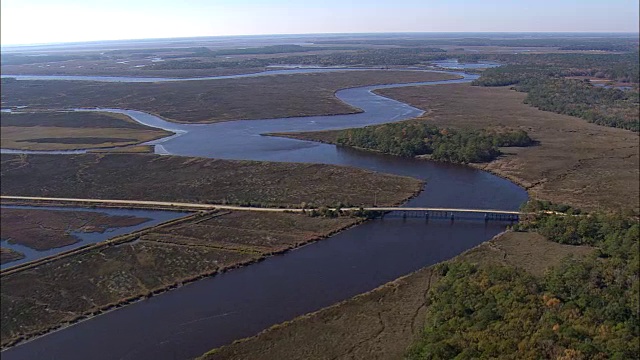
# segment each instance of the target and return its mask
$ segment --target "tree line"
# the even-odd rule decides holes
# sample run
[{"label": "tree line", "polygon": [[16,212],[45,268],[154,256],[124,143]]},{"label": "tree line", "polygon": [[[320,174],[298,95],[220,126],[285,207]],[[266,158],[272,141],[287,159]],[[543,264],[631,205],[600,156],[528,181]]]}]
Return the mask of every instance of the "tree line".
[{"label": "tree line", "polygon": [[431,289],[428,295],[427,321],[421,337],[408,352],[408,359],[527,358],[581,359],[630,359],[640,357],[639,256],[640,229],[637,220],[617,214],[596,214],[589,217],[578,217],[555,215],[541,215],[521,226],[516,230],[537,231],[552,241],[577,245],[589,244],[596,247],[592,255],[582,258],[569,257],[540,277],[535,277],[515,267],[492,265],[477,265],[466,262],[450,262],[440,265],[437,269],[442,278]]},{"label": "tree line", "polygon": [[[485,70],[480,78],[474,81],[473,85],[486,86],[503,86],[512,85],[515,90],[528,93],[525,102],[542,110],[579,117],[595,124],[627,129],[634,131],[640,131],[640,121],[638,116],[639,96],[637,85],[632,89],[625,91],[620,89],[595,86],[588,80],[569,79],[564,77],[563,70],[554,66],[522,65],[507,65],[496,68]],[[637,83],[637,74],[633,77]]]},{"label": "tree line", "polygon": [[540,70],[545,72],[550,75],[561,77],[576,76],[587,76],[623,82],[635,83],[639,83],[639,55],[638,50],[620,54],[551,53],[543,54],[488,54],[481,56],[488,60],[492,60],[511,65],[524,65],[529,66],[528,72]]},{"label": "tree line", "polygon": [[471,163],[488,162],[501,155],[499,147],[512,146],[528,146],[535,143],[524,130],[507,131],[490,131],[445,129],[419,122],[402,122],[344,130],[338,134],[336,141],[338,145],[348,146],[372,150],[394,155],[409,157],[427,155],[434,160],[458,163]]}]

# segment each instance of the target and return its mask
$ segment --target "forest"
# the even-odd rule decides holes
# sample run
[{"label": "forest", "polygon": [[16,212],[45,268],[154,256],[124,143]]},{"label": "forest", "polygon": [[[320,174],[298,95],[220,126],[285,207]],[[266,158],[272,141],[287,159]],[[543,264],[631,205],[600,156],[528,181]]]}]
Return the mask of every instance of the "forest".
[{"label": "forest", "polygon": [[[595,124],[627,129],[634,131],[640,131],[640,121],[638,116],[639,96],[637,85],[638,81],[638,68],[637,60],[634,64],[628,63],[625,67],[624,62],[590,67],[586,67],[576,70],[553,65],[507,65],[485,70],[480,78],[474,81],[473,85],[486,86],[503,86],[512,85],[515,90],[528,93],[525,102],[542,110],[579,117]],[[566,78],[563,76],[578,76],[576,75],[593,76],[618,81],[636,83],[635,88],[630,84],[630,89],[624,90],[593,85],[588,79],[583,80]]]},{"label": "forest", "polygon": [[443,129],[420,122],[402,122],[347,130],[341,131],[336,140],[338,145],[349,146],[377,151],[389,154],[408,157],[427,155],[434,160],[458,163],[471,163],[488,162],[501,155],[499,147],[514,146],[529,146],[535,143],[524,130],[509,131],[487,131]]},{"label": "forest", "polygon": [[586,76],[622,82],[639,83],[639,55],[638,50],[621,54],[558,53],[534,54],[506,54],[484,55],[483,58],[496,61],[510,65],[530,65],[529,71],[534,72],[538,71],[555,76]]},{"label": "forest", "polygon": [[639,274],[639,226],[637,221],[618,214],[595,214],[589,217],[554,215],[541,215],[517,227],[518,231],[537,231],[552,241],[576,245],[589,245],[598,247],[592,256],[581,259],[568,257],[558,267],[548,270],[542,278],[537,278],[519,269],[497,265],[481,266],[465,262],[451,262],[440,265],[438,269],[443,277],[428,294],[429,305],[427,320],[421,339],[409,350],[408,359],[496,358],[613,359],[636,359],[640,353]]}]

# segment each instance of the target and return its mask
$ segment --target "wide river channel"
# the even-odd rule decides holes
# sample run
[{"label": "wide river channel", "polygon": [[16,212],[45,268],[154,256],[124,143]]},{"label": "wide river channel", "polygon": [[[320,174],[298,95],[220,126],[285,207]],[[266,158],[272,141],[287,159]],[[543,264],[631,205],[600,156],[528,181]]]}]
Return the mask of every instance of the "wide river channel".
[{"label": "wide river channel", "polygon": [[[478,218],[429,220],[388,217],[382,220],[374,220],[342,232],[332,237],[265,260],[259,263],[201,280],[177,289],[99,316],[3,351],[2,360],[19,359],[184,359],[196,357],[211,349],[257,333],[270,326],[349,298],[424,267],[453,257],[491,238],[505,229],[508,223],[491,221],[486,223]],[[216,158],[335,164],[418,178],[427,181],[423,192],[404,205],[515,210],[527,199],[526,191],[507,180],[469,167],[394,157],[341,148],[330,145],[260,135],[269,132],[306,131],[354,127],[402,120],[421,115],[423,111],[400,102],[375,95],[372,90],[382,88],[419,85],[435,85],[471,81],[475,76],[452,72],[464,78],[458,80],[362,87],[338,91],[336,96],[343,101],[365,111],[359,114],[229,122],[192,125],[170,123],[151,115],[137,111],[110,109],[127,114],[141,123],[174,131],[176,135],[153,142],[157,153]],[[101,81],[92,77],[82,79]]]}]

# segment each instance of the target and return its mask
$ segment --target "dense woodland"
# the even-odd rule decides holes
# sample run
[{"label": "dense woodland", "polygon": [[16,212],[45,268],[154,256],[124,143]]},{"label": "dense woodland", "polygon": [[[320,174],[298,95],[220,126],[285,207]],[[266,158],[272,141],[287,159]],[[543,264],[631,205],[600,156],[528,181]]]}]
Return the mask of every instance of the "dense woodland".
[{"label": "dense woodland", "polygon": [[539,71],[546,74],[556,76],[586,76],[623,82],[639,83],[639,60],[638,50],[629,53],[617,54],[563,53],[531,54],[513,54],[485,55],[483,58],[494,60],[505,64],[514,65],[530,65],[529,71]]},{"label": "dense woodland", "polygon": [[483,266],[462,262],[445,263],[438,268],[444,277],[433,287],[428,296],[430,305],[422,338],[409,352],[409,359],[498,358],[527,359],[547,358],[560,359],[636,359],[640,356],[639,253],[639,226],[637,221],[620,215],[597,215],[590,217],[578,217],[555,215],[543,215],[521,226],[519,230],[536,231],[551,240],[567,244],[597,246],[592,256],[584,259],[568,258],[559,266],[548,271],[544,277],[536,278],[519,269],[501,266]]},{"label": "dense woodland", "polygon": [[[640,131],[640,123],[638,109],[640,105],[638,91],[638,58],[636,52],[635,57],[627,54],[622,61],[607,63],[604,57],[601,64],[589,56],[581,66],[580,62],[572,63],[573,68],[568,68],[559,61],[557,65],[507,65],[486,70],[478,80],[474,81],[474,85],[487,86],[499,86],[514,85],[515,90],[528,93],[524,102],[543,110],[579,117],[591,122],[601,125]],[[629,83],[629,89],[624,90],[593,85],[589,80],[568,79],[563,76],[579,76],[577,75],[592,76]],[[581,56],[576,59],[586,59]],[[567,61],[564,56],[562,61]]]},{"label": "dense woodland", "polygon": [[457,163],[475,163],[491,161],[501,154],[499,147],[508,146],[527,146],[532,145],[533,141],[525,131],[485,131],[442,129],[421,122],[404,122],[344,130],[338,136],[336,142],[340,145],[349,146],[372,150],[394,155],[410,157],[429,154],[431,159]]}]

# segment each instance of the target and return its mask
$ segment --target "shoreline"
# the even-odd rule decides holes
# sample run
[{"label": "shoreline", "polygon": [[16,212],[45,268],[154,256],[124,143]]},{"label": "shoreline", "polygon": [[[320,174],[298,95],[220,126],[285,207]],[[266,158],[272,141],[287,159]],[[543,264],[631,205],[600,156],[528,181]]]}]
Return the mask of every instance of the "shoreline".
[{"label": "shoreline", "polygon": [[250,341],[277,329],[284,327],[296,322],[305,320],[317,315],[337,308],[362,299],[389,288],[393,288],[405,280],[421,272],[432,271],[439,265],[459,258],[470,252],[475,251],[479,248],[485,246],[492,241],[499,239],[502,236],[512,231],[508,229],[497,234],[492,238],[477,245],[453,257],[419,269],[399,277],[365,292],[356,295],[352,297],[338,302],[326,307],[298,316],[294,318],[271,326],[261,331],[255,335],[236,340],[230,343],[210,350],[198,357],[197,360],[203,360],[208,356],[212,355],[221,350],[232,345],[239,344]]},{"label": "shoreline", "polygon": [[[356,220],[352,223],[332,231],[298,243],[290,247],[275,251],[267,252],[249,260],[222,267],[212,272],[199,273],[188,277],[179,279],[168,285],[149,290],[147,293],[125,298],[88,311],[70,320],[40,331],[20,336],[7,342],[0,347],[1,351],[25,344],[36,339],[107,313],[161,294],[195,282],[202,279],[208,278],[263,261],[278,255],[284,255],[289,252],[328,238],[355,227],[370,220],[365,218],[355,218]],[[18,268],[9,268],[0,272],[1,277],[6,276],[60,259],[105,247],[121,245],[139,240],[140,236],[159,227],[168,226],[205,216],[210,214],[195,213],[190,215],[141,230],[133,234],[128,234],[84,247],[71,250],[65,253],[23,264]],[[212,217],[228,214],[228,212],[214,213]],[[404,202],[411,199],[407,198]]]},{"label": "shoreline", "polygon": [[[489,173],[511,182],[520,187],[526,190],[530,198],[534,195],[528,190],[540,184],[538,183],[532,184],[523,179],[510,175],[498,170],[487,168],[492,164],[494,164],[501,160],[507,154],[503,154],[488,162],[480,163],[457,163],[445,161],[442,161],[416,156],[408,158],[421,161],[425,161],[470,167],[474,169]],[[339,145],[331,141],[317,138],[313,139],[310,138],[306,139],[300,136],[296,136],[297,132],[285,133],[279,133],[265,133],[260,135],[265,136],[287,138],[304,141],[316,142],[361,151],[391,156],[402,157],[397,155],[389,154],[377,150],[351,146]],[[327,130],[331,132],[335,130]],[[412,119],[407,120],[408,121],[412,121]]]},{"label": "shoreline", "polygon": [[[154,289],[150,290],[145,294],[138,295],[123,299],[114,303],[107,304],[96,309],[88,311],[83,314],[77,316],[71,320],[56,325],[43,330],[20,336],[2,345],[2,351],[28,342],[51,333],[68,327],[83,321],[89,320],[97,316],[108,312],[171,290],[204,278],[212,277],[219,273],[221,274],[234,269],[239,268],[262,261],[274,255],[280,255],[318,241],[332,236],[368,221],[369,220],[361,218],[348,225],[322,235],[297,244],[294,246],[281,250],[265,253],[253,259],[220,268],[212,272],[202,273],[177,280],[170,284]],[[419,195],[424,190],[425,184],[422,180],[422,186],[410,196],[398,203],[402,204]],[[137,236],[129,234],[130,239],[120,241],[109,245],[115,245],[135,241]],[[23,270],[27,268],[20,268],[8,273],[2,273],[2,277]],[[93,248],[88,249],[84,248],[77,253],[93,250]],[[418,86],[419,82],[414,82],[407,86]],[[37,264],[31,264],[30,268],[43,264],[39,263]],[[65,257],[74,255],[76,253],[63,255]],[[402,276],[400,279],[405,278],[413,273]],[[374,290],[361,294],[355,296],[362,296]],[[463,78],[457,75],[453,80]],[[146,229],[148,231],[160,225]],[[350,300],[351,298],[338,303],[339,304]],[[389,283],[379,286],[384,288]],[[105,246],[103,242],[99,244]],[[50,259],[47,262],[55,260]],[[336,304],[330,306],[336,306]]]},{"label": "shoreline", "polygon": [[[72,147],[61,149],[56,149],[36,150],[28,148],[22,148],[0,147],[0,151],[9,151],[6,153],[40,153],[44,154],[52,152],[58,152],[62,153],[66,152],[73,153],[80,151],[91,152],[107,153],[111,150],[125,150],[128,148],[143,146],[148,143],[169,138],[178,134],[174,131],[142,124],[129,115],[121,112],[105,111],[90,111],[85,112],[100,114],[107,114],[126,122],[137,124],[147,127],[149,131],[161,131],[165,133],[153,136],[146,140],[131,141],[118,145],[86,147]],[[74,109],[56,109],[48,108],[44,109],[36,108],[35,111],[23,111],[20,113],[33,113],[64,112],[83,112],[82,110]],[[52,143],[56,145],[61,143]],[[81,137],[77,139],[83,139]]]},{"label": "shoreline", "polygon": [[[301,118],[320,116],[335,116],[359,114],[364,112],[363,110],[353,106],[340,99],[335,95],[340,91],[365,87],[369,87],[395,85],[420,86],[419,84],[443,81],[456,81],[464,78],[463,71],[434,69],[406,69],[402,68],[394,69],[344,67],[334,72],[364,71],[403,72],[430,73],[448,75],[448,78],[437,80],[402,82],[382,82],[370,85],[356,85],[338,89],[333,91],[332,97],[343,105],[351,109],[350,111],[310,114],[300,114],[267,118],[244,118],[209,120],[187,121],[183,121],[176,119],[171,119],[163,116],[154,111],[141,110],[125,107],[118,107],[117,109],[95,108],[80,109],[75,107],[57,109],[62,111],[74,110],[79,111],[86,110],[93,111],[97,110],[109,113],[123,113],[119,111],[137,111],[149,114],[171,123],[181,125],[195,125],[212,124],[237,121],[252,121],[282,119]],[[293,73],[289,74],[268,74],[269,70],[264,72],[254,73],[250,75],[259,74],[254,77],[267,76],[294,76],[314,74],[323,74],[324,72]],[[77,81],[75,80],[16,80],[19,81]],[[203,77],[187,79],[193,81],[208,81]],[[377,89],[372,89],[371,92],[380,97],[389,98],[376,92]],[[41,111],[47,111],[53,109],[41,108],[34,108],[34,110]],[[173,131],[169,129],[147,125],[148,126],[167,131]],[[310,69],[323,70],[326,68],[318,67]],[[8,106],[7,108],[12,109],[17,106]],[[120,83],[137,83],[123,81]],[[171,80],[159,82],[173,82]],[[47,76],[45,75],[33,75],[36,76]],[[19,75],[22,76],[31,76],[29,75]],[[178,83],[183,80],[177,80]],[[455,71],[455,74],[450,72]]]},{"label": "shoreline", "polygon": [[[342,228],[298,244],[292,247],[277,251],[266,253],[254,259],[227,266],[212,272],[201,273],[187,278],[180,279],[166,286],[151,290],[145,294],[123,299],[118,302],[108,304],[96,310],[92,310],[69,321],[39,332],[19,338],[9,342],[1,347],[2,351],[28,342],[51,333],[92,318],[163,293],[194,282],[259,262],[276,255],[283,255],[288,252],[327,238],[366,222],[368,219],[361,218],[357,221]],[[127,234],[115,239],[110,239],[103,242],[72,250],[62,254],[58,254],[48,258],[39,259],[39,263],[25,263],[21,268],[9,268],[0,272],[0,276],[5,276],[41,265],[63,258],[108,246],[124,244],[130,242],[135,241],[146,232],[159,227],[173,225],[177,220],[187,221],[207,214],[195,213],[178,219],[160,224],[150,228],[139,230],[140,234]],[[272,326],[253,336],[237,340],[232,343],[253,338],[268,330],[286,324],[299,318],[310,316],[325,309],[333,308],[356,298],[369,294],[403,279],[415,273],[432,267],[443,262],[452,260],[468,252],[493,240],[510,230],[505,230],[488,240],[452,258],[420,269],[379,286],[369,291],[318,310]],[[524,187],[519,179],[512,179],[502,174],[484,169],[479,166],[485,166],[497,160],[488,163],[478,164],[455,164],[463,166],[469,166],[481,171],[486,171],[509,181],[524,188],[530,197],[529,187]],[[424,189],[427,183],[423,182],[422,186],[410,196],[396,205],[401,205],[418,196]],[[434,161],[429,159],[422,159],[422,161]],[[266,134],[264,136],[279,136]],[[217,215],[225,215],[226,212]]]},{"label": "shoreline", "polygon": [[0,270],[0,278],[58,260],[90,251],[100,249],[106,247],[118,245],[134,241],[136,237],[143,235],[151,230],[177,224],[208,215],[206,212],[194,212],[194,213],[175,219],[163,222],[154,226],[142,229],[126,234],[118,236],[99,242],[85,245],[46,257],[19,264]]}]

